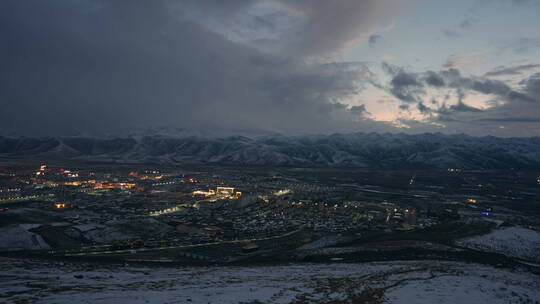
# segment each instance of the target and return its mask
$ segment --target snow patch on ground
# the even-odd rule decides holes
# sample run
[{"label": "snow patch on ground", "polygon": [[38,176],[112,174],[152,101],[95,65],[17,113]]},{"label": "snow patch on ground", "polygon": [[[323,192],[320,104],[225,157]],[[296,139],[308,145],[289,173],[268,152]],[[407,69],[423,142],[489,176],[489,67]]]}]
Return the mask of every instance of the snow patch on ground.
[{"label": "snow patch on ground", "polygon": [[334,245],[345,241],[349,239],[349,238],[344,237],[340,236],[324,236],[319,239],[312,242],[304,245],[299,248],[301,250],[307,250],[318,249]]},{"label": "snow patch on ground", "polygon": [[501,253],[509,256],[521,258],[533,261],[540,261],[540,257],[538,253],[540,250],[540,233],[534,230],[518,227],[511,227],[507,228],[497,229],[490,233],[484,235],[476,236],[459,240],[456,243],[461,246],[492,252]]},{"label": "snow patch on ground", "polygon": [[45,242],[41,236],[27,230],[41,226],[38,224],[21,224],[19,225],[12,225],[0,228],[0,251],[32,250],[49,249],[49,245]]},{"label": "snow patch on ground", "polygon": [[[491,304],[506,303],[537,303],[534,301],[540,301],[540,292],[534,290],[536,283],[529,279],[523,274],[519,274],[514,272],[495,270],[485,267],[480,267],[471,271],[462,266],[464,273],[453,275],[447,275],[437,276],[428,280],[417,280],[408,282],[402,286],[389,290],[385,296],[389,303],[403,304],[412,303],[421,304],[444,303],[487,303]],[[471,264],[470,267],[477,268]]]},{"label": "snow patch on ground", "polygon": [[[86,226],[83,227],[81,232],[83,236],[87,239],[97,243],[107,243],[119,240],[129,239],[129,237],[117,229],[110,227],[106,226],[96,225],[93,230]],[[78,225],[74,227],[80,230]]]},{"label": "snow patch on ground", "polygon": [[10,259],[2,259],[0,263],[0,303],[3,299],[9,303],[82,303],[100,304],[105,303],[131,304],[146,303],[260,303],[327,303],[407,303],[524,303],[540,301],[540,279],[537,275],[465,263],[428,261],[371,263],[363,264],[310,264],[256,267],[239,266],[217,267],[139,267],[111,265],[78,264]]}]

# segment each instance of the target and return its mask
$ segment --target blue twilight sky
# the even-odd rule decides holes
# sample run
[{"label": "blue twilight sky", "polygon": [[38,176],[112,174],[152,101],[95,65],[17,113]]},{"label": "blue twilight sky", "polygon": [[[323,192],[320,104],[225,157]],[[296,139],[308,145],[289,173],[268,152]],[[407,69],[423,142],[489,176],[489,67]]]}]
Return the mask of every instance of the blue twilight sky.
[{"label": "blue twilight sky", "polygon": [[[366,61],[370,63],[370,67],[382,77],[377,67],[382,61],[398,66],[409,72],[435,71],[449,69],[450,64],[464,75],[473,76],[483,76],[493,70],[515,67],[524,67],[520,72],[490,76],[490,79],[500,80],[519,89],[521,81],[525,81],[540,70],[540,33],[540,19],[536,17],[540,12],[540,1],[490,1],[484,0],[472,1],[468,0],[448,1],[419,1],[396,18],[390,21],[388,27],[381,27],[373,31],[371,42],[369,38],[344,52],[343,57],[345,61]],[[393,121],[412,117],[417,120],[423,120],[421,112],[417,109],[399,110],[399,101],[391,104],[378,102],[378,100],[396,100],[383,90],[367,90],[360,100],[372,114],[372,118]],[[500,121],[492,125],[478,128],[480,133],[499,134],[526,134],[538,135],[538,126],[533,122],[522,123]],[[483,109],[495,109],[492,94],[475,94],[466,98],[467,104]],[[442,97],[438,90],[424,96],[425,100]],[[453,128],[458,132],[468,132],[460,127],[445,123],[443,129]],[[530,106],[531,119],[540,114],[535,106]],[[520,129],[525,125],[533,130],[515,130],[513,125]],[[455,97],[450,99],[449,103],[457,103],[459,99]],[[435,111],[440,104],[430,105]],[[521,110],[520,117],[526,117]],[[507,127],[514,130],[506,132]]]},{"label": "blue twilight sky", "polygon": [[5,0],[0,2],[0,98],[0,129],[3,134],[37,135],[120,134],[134,130],[158,127],[203,130],[268,131],[292,134],[347,132],[436,132],[504,136],[540,136],[540,0],[153,0]]}]

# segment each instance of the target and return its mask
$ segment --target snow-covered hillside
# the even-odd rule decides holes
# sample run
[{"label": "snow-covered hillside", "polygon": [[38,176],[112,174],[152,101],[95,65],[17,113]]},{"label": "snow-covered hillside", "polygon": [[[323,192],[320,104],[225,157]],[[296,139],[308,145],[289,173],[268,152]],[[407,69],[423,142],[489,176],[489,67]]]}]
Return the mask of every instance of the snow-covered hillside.
[{"label": "snow-covered hillside", "polygon": [[540,233],[536,231],[519,227],[508,227],[504,228],[498,229],[488,234],[466,238],[458,241],[457,244],[465,247],[477,249],[485,251],[501,253],[510,256],[540,262]]},{"label": "snow-covered hillside", "polygon": [[0,157],[7,158],[37,157],[41,159],[54,158],[64,158],[116,162],[192,163],[291,166],[403,167],[468,168],[540,168],[540,138],[515,138],[473,137],[465,135],[423,134],[416,135],[396,134],[355,133],[353,134],[336,134],[325,136],[285,136],[277,135],[254,137],[232,136],[224,138],[192,136],[175,137],[154,135],[117,138],[66,137],[60,138],[22,138],[0,137]]},{"label": "snow-covered hillside", "polygon": [[41,226],[37,224],[21,224],[19,225],[13,225],[2,227],[0,229],[0,251],[30,250],[34,250],[47,249],[51,247],[45,242],[41,236],[27,230]]},{"label": "snow-covered hillside", "polygon": [[256,267],[127,267],[108,265],[58,263],[38,261],[0,259],[0,302],[11,303],[40,303],[45,304],[82,303],[100,304],[109,303],[191,303],[198,304],[217,303],[221,304],[236,303],[432,303],[494,304],[503,303],[537,303],[540,299],[540,278],[536,275],[465,263],[428,261],[357,264],[312,264]]}]

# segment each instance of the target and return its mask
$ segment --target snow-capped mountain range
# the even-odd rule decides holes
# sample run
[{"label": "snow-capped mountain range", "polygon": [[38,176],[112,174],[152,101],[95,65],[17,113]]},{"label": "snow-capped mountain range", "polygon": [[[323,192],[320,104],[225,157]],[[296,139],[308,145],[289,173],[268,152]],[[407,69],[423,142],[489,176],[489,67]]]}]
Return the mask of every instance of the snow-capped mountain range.
[{"label": "snow-capped mountain range", "polygon": [[350,167],[395,168],[413,167],[422,168],[440,168],[501,169],[505,168],[528,169],[540,168],[540,137],[516,138],[474,137],[466,135],[423,134],[413,135],[383,133],[354,133],[310,136],[295,136],[273,135],[253,137],[236,136],[216,137],[184,135],[175,137],[170,135],[138,135],[119,137],[98,138],[92,137],[56,137],[40,138],[0,136],[0,157],[6,159],[36,158],[41,159],[74,159],[109,162],[138,163],[194,163],[262,166],[325,166]]}]

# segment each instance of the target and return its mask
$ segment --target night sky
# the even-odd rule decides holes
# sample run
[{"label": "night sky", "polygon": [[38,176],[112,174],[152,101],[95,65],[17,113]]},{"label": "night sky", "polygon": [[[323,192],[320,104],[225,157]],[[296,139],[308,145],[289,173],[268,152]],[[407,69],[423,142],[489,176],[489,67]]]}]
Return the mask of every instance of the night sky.
[{"label": "night sky", "polygon": [[413,133],[434,132],[505,136],[540,136],[540,1],[534,0],[146,0],[1,0],[0,6],[0,134],[36,136],[121,134],[134,130],[159,127],[195,130],[267,131],[288,134],[324,134],[336,132],[398,132]]}]

